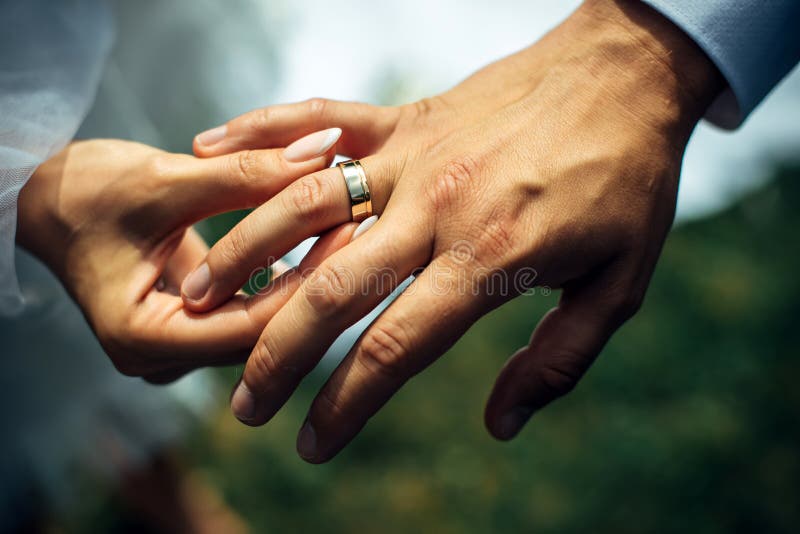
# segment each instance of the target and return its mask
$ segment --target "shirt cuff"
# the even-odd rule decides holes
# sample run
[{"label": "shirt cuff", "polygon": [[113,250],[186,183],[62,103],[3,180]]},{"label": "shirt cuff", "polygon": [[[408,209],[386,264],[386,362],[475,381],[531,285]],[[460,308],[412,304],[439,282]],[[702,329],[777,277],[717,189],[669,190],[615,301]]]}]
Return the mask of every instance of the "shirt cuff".
[{"label": "shirt cuff", "polygon": [[800,60],[800,34],[795,26],[800,18],[800,2],[793,0],[643,0],[678,26],[701,47],[718,68],[728,83],[728,87],[707,111],[706,119],[720,127],[730,129],[737,128],[777,84]]}]

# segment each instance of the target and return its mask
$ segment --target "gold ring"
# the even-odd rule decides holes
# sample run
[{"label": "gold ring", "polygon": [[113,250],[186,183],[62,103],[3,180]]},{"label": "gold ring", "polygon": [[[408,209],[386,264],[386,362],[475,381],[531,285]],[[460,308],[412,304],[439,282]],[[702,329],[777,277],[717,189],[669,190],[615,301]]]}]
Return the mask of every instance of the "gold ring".
[{"label": "gold ring", "polygon": [[344,177],[350,200],[352,220],[355,222],[361,222],[372,215],[372,205],[370,192],[365,172],[363,168],[358,160],[350,160],[338,164]]}]

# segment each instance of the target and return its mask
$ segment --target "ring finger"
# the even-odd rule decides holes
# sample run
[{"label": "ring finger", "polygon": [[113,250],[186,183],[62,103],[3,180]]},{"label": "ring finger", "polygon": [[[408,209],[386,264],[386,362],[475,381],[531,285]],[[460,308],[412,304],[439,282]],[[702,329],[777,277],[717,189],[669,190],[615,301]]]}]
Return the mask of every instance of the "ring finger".
[{"label": "ring finger", "polygon": [[[240,289],[255,269],[272,263],[304,240],[352,219],[350,195],[341,170],[335,167],[308,175],[294,182],[243,219],[225,236],[211,248],[203,263],[184,280],[181,290],[186,307],[193,311],[206,311],[225,301]],[[387,167],[374,158],[367,158],[361,162],[369,179],[369,187],[372,198],[372,211],[381,214],[391,192],[392,185],[387,173],[381,170]]]}]

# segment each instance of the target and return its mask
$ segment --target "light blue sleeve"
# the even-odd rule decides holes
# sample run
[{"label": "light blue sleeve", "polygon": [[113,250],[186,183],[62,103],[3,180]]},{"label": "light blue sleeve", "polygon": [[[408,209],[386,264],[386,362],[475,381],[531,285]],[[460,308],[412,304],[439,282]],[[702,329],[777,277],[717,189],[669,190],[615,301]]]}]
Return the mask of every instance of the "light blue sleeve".
[{"label": "light blue sleeve", "polygon": [[749,114],[800,60],[800,0],[643,0],[682,28],[709,56],[727,80],[729,88],[710,109],[706,118],[720,127],[731,129],[740,125]]}]

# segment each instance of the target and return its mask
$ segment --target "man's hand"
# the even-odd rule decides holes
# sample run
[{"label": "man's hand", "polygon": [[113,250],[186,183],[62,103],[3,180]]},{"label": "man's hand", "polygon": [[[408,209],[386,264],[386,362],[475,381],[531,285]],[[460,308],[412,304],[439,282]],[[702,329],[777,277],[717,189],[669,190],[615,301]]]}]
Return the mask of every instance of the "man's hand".
[{"label": "man's hand", "polygon": [[[395,109],[320,100],[256,111],[228,122],[224,137],[209,145],[198,137],[194,151],[205,158],[251,147],[272,147],[315,129],[338,125],[344,131],[340,147],[349,157],[362,158],[380,221],[364,235],[327,258],[268,323],[252,353],[231,402],[235,415],[248,424],[261,425],[273,416],[338,335],[374,307],[403,279],[418,272],[414,282],[366,331],[317,396],[298,438],[298,453],[310,462],[326,462],[345,446],[404,382],[435,360],[481,316],[536,284],[564,289],[559,304],[542,319],[528,345],[517,352],[501,372],[488,403],[485,420],[491,433],[502,440],[515,436],[534,412],[572,389],[612,335],[639,308],[673,218],[682,155],[693,128],[723,84],[710,60],[677,28],[642,3],[630,1],[591,0],[534,46],[486,68],[445,94]],[[211,266],[208,292],[185,302],[195,312],[211,309],[226,300],[270,247],[284,247],[349,219],[347,194],[340,171],[331,168],[308,176],[255,211],[210,251],[205,264]],[[283,216],[281,225],[263,224]]]},{"label": "man's hand", "polygon": [[[47,263],[76,300],[116,367],[122,372],[160,382],[172,380],[197,367],[242,361],[255,343],[265,323],[300,284],[301,276],[291,269],[272,290],[249,300],[240,294],[209,314],[195,314],[184,308],[179,289],[181,281],[209,250],[189,225],[215,213],[252,206],[264,201],[300,176],[327,166],[332,156],[331,149],[301,162],[289,162],[281,149],[252,151],[202,160],[190,156],[166,153],[138,143],[110,140],[76,142],[41,166],[20,193],[18,242]],[[310,253],[303,268],[318,264],[323,258],[349,241],[355,225],[351,223],[333,231]]]}]

